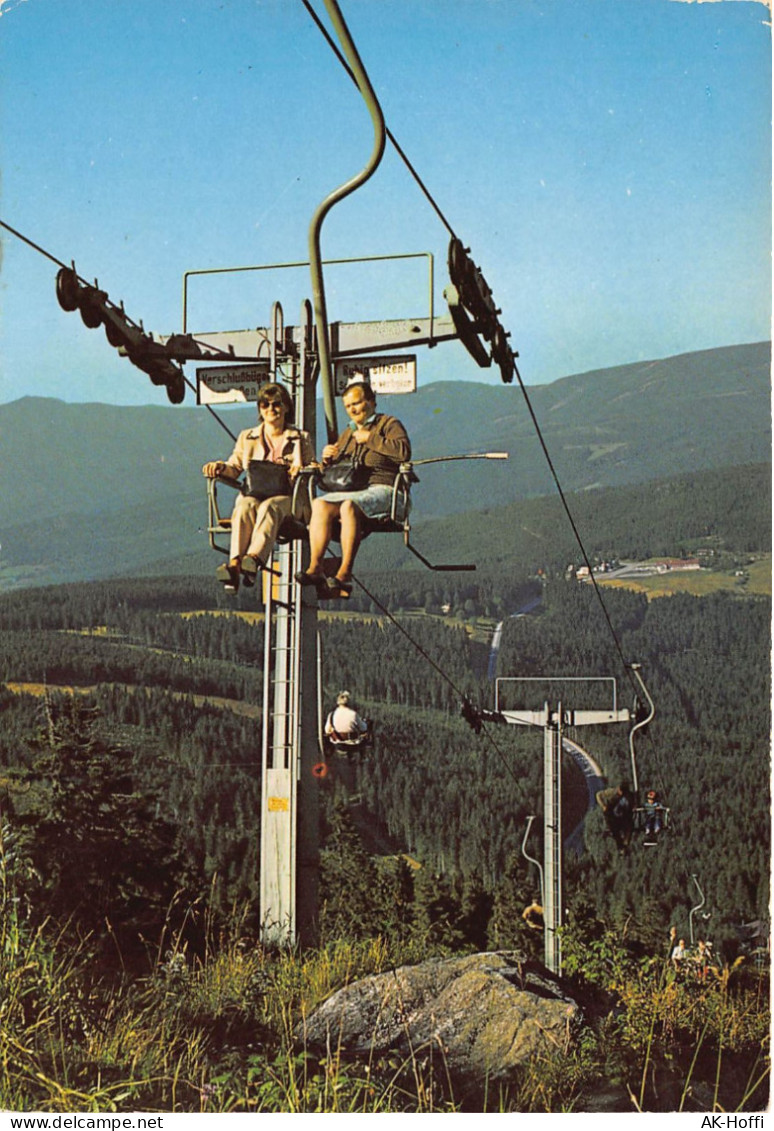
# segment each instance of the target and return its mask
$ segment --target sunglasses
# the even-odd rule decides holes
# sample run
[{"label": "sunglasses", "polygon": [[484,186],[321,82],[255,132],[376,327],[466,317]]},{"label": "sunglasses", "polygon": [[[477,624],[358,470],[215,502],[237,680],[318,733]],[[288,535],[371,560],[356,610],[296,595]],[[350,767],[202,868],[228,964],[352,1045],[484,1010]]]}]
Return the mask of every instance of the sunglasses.
[{"label": "sunglasses", "polygon": [[284,407],[283,403],[281,399],[274,399],[270,400],[266,399],[261,399],[259,402],[259,408],[278,407]]}]

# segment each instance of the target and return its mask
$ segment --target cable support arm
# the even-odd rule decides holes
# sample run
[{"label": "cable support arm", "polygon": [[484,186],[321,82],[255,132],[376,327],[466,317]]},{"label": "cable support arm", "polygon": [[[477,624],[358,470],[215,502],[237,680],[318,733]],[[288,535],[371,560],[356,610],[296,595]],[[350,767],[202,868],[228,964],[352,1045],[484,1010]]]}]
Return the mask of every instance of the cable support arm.
[{"label": "cable support arm", "polygon": [[[408,157],[389,128],[385,127],[386,135],[442,223],[452,237],[455,235],[454,231],[438,205],[425,185]],[[308,0],[302,0],[304,6],[328,44],[351,79],[357,85],[356,77],[325,27],[312,7]]]},{"label": "cable support arm", "polygon": [[638,776],[634,740],[636,732],[648,725],[654,716],[655,712],[655,706],[652,698],[641,676],[639,663],[633,663],[628,666],[641,689],[648,706],[648,713],[643,717],[637,717],[629,733],[630,761],[632,773],[632,785],[636,797],[639,790]]},{"label": "cable support arm", "polygon": [[704,906],[705,900],[705,896],[698,881],[696,874],[692,874],[691,877],[698,891],[700,898],[700,902],[691,908],[689,915],[689,929],[691,946],[694,946],[694,937],[693,920],[694,914]]},{"label": "cable support arm", "polygon": [[527,819],[527,823],[521,848],[522,854],[527,861],[533,864],[537,867],[540,879],[540,896],[541,906],[544,906],[544,882],[543,867],[537,859],[529,855],[526,850],[527,841],[530,833],[532,824],[536,818],[534,815],[528,815]]},{"label": "cable support arm", "polygon": [[381,162],[385,146],[385,126],[382,111],[336,0],[325,0],[326,8],[351,65],[358,87],[370,113],[374,128],[374,144],[370,158],[362,171],[329,194],[320,204],[314,214],[309,229],[309,256],[317,335],[317,346],[328,439],[333,444],[338,434],[331,362],[327,312],[322,265],[320,234],[323,220],[333,206],[367,181]]}]

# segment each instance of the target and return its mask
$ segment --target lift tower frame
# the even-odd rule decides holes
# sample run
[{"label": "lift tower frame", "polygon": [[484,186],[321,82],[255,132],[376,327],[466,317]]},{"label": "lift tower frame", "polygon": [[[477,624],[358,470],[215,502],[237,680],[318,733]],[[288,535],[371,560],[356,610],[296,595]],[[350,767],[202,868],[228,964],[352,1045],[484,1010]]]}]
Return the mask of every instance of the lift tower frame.
[{"label": "lift tower frame", "polygon": [[[262,941],[271,946],[291,946],[316,942],[318,910],[320,750],[318,716],[318,596],[312,587],[298,587],[293,575],[308,564],[307,543],[298,539],[276,544],[265,578],[265,635],[261,756],[260,915]],[[180,359],[217,365],[197,367],[200,403],[206,403],[208,374],[216,374],[219,391],[231,381],[233,394],[218,392],[218,403],[254,400],[259,384],[270,380],[286,385],[294,401],[296,421],[317,446],[316,398],[321,380],[318,334],[310,301],[303,302],[298,325],[285,326],[281,304],[273,303],[269,325],[250,330],[190,333],[187,326],[188,282],[195,276],[229,272],[308,267],[308,263],[293,262],[187,272],[183,284],[183,334],[167,340]],[[324,402],[327,437],[336,429],[333,378],[337,363],[368,356],[375,365],[389,365],[393,358],[385,352],[455,340],[459,337],[451,317],[434,313],[432,297],[435,258],[430,252],[358,257],[337,263],[424,257],[429,278],[427,315],[418,318],[330,324],[331,395]]]},{"label": "lift tower frame", "polygon": [[[495,709],[498,719],[508,724],[539,727],[543,730],[544,800],[543,828],[544,832],[542,885],[543,890],[544,946],[544,964],[552,972],[560,976],[562,969],[561,928],[563,924],[563,862],[561,769],[562,737],[564,728],[615,723],[630,723],[632,715],[628,708],[618,708],[616,680],[612,677],[498,677],[495,687]],[[559,683],[563,684],[600,683],[610,684],[612,701],[610,708],[594,710],[568,708],[558,700],[554,706],[546,701],[541,709],[500,710],[500,689],[503,684],[534,684]]]},{"label": "lift tower frame", "polygon": [[[374,127],[373,148],[364,169],[327,194],[313,215],[308,234],[309,262],[190,270],[184,274],[182,333],[156,336],[147,333],[104,293],[64,266],[57,277],[57,297],[64,310],[80,309],[87,326],[105,325],[108,340],[156,383],[165,385],[172,404],[184,398],[186,380],[179,365],[191,361],[210,363],[227,389],[218,401],[198,401],[207,404],[254,400],[239,383],[283,382],[290,385],[298,422],[316,444],[315,396],[318,383],[323,401],[328,442],[337,436],[334,371],[336,360],[421,344],[433,347],[441,341],[460,339],[482,368],[498,362],[504,383],[513,381],[516,354],[509,347],[488,285],[455,236],[450,246],[449,263],[453,285],[444,292],[450,316],[434,316],[433,255],[422,251],[429,263],[429,318],[361,323],[329,323],[323,276],[324,263],[347,261],[321,259],[321,225],[332,207],[362,185],[375,172],[383,155],[387,133],[381,108],[336,0],[322,0],[346,58],[346,66],[366,104]],[[319,802],[314,770],[319,755],[317,705],[317,594],[298,591],[293,575],[306,564],[307,552],[302,541],[292,539],[274,548],[267,573],[263,707],[260,877],[262,933],[265,943],[290,944],[313,941],[317,915],[317,879],[319,848]],[[188,329],[188,282],[193,276],[303,266],[310,268],[313,304],[304,300],[300,325],[285,328],[279,302],[274,303],[269,328],[191,334]],[[501,453],[455,458],[503,458]],[[402,256],[366,256],[358,260],[397,258]],[[206,383],[206,370],[197,370],[197,379]],[[492,343],[490,351],[479,335]]]}]

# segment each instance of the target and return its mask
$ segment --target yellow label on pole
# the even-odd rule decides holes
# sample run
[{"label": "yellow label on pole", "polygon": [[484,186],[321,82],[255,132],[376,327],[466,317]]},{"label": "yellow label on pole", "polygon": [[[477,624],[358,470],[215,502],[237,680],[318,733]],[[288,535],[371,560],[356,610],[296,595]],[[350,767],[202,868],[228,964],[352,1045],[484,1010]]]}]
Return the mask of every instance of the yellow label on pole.
[{"label": "yellow label on pole", "polygon": [[282,812],[289,811],[290,806],[288,798],[282,797],[270,796],[268,799],[268,812]]}]

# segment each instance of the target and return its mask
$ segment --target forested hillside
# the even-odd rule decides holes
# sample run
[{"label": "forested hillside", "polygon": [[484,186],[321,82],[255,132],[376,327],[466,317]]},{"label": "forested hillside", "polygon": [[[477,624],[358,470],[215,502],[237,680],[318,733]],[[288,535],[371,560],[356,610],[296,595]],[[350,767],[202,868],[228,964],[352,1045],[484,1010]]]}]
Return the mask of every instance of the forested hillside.
[{"label": "forested hillside", "polygon": [[[3,810],[30,827],[42,820],[49,803],[40,746],[47,726],[43,700],[21,685],[33,683],[88,688],[104,750],[96,763],[120,757],[123,791],[151,809],[166,846],[163,888],[183,884],[190,896],[202,895],[217,875],[220,907],[257,897],[257,870],[262,622],[218,609],[206,581],[128,582],[29,591],[1,601],[0,677],[7,687],[2,693]],[[643,785],[656,784],[672,807],[673,829],[660,849],[618,860],[595,812],[587,820],[586,852],[568,862],[567,899],[573,915],[593,907],[600,919],[653,942],[674,919],[684,931],[691,900],[690,875],[697,872],[707,896],[715,939],[733,946],[733,924],[766,915],[768,904],[769,600],[726,596],[648,601],[642,596],[612,591],[605,599],[627,657],[641,662],[658,710],[638,753]],[[484,677],[481,649],[464,630],[432,617],[405,619],[402,632],[388,618],[329,616],[321,623],[326,701],[342,686],[352,687],[377,723],[377,748],[356,770],[362,803],[375,837],[368,849],[408,853],[421,864],[414,897],[433,902],[439,929],[463,938],[463,904],[479,908],[466,927],[471,939],[503,945],[518,931],[515,909],[536,895],[536,878],[519,852],[527,815],[542,808],[542,736],[516,728],[488,728],[477,737],[458,716],[461,696],[491,707],[493,690]],[[544,587],[542,613],[508,622],[500,651],[499,673],[520,676],[617,676],[623,703],[632,700],[632,691],[591,588],[556,581]],[[629,773],[625,728],[612,726],[574,735],[614,780]],[[369,905],[376,889],[355,891],[348,884],[344,901],[364,929],[386,911]],[[567,766],[568,833],[587,803],[583,779]],[[430,579],[424,591],[440,603],[445,583]],[[327,874],[335,890],[336,871],[328,857]],[[389,884],[382,897],[391,905],[396,891]]]},{"label": "forested hillside", "polygon": [[[771,546],[771,463],[763,463],[688,474],[641,485],[568,494],[567,503],[586,549],[593,563],[614,558],[646,558],[652,556],[690,556],[697,553],[742,555],[752,551],[768,551]],[[418,489],[412,539],[430,561],[501,565],[516,561],[533,572],[562,573],[568,563],[582,564],[578,544],[558,494],[431,521],[422,521],[422,488]],[[360,557],[361,569],[414,568],[415,562],[396,539],[367,540]]]}]

